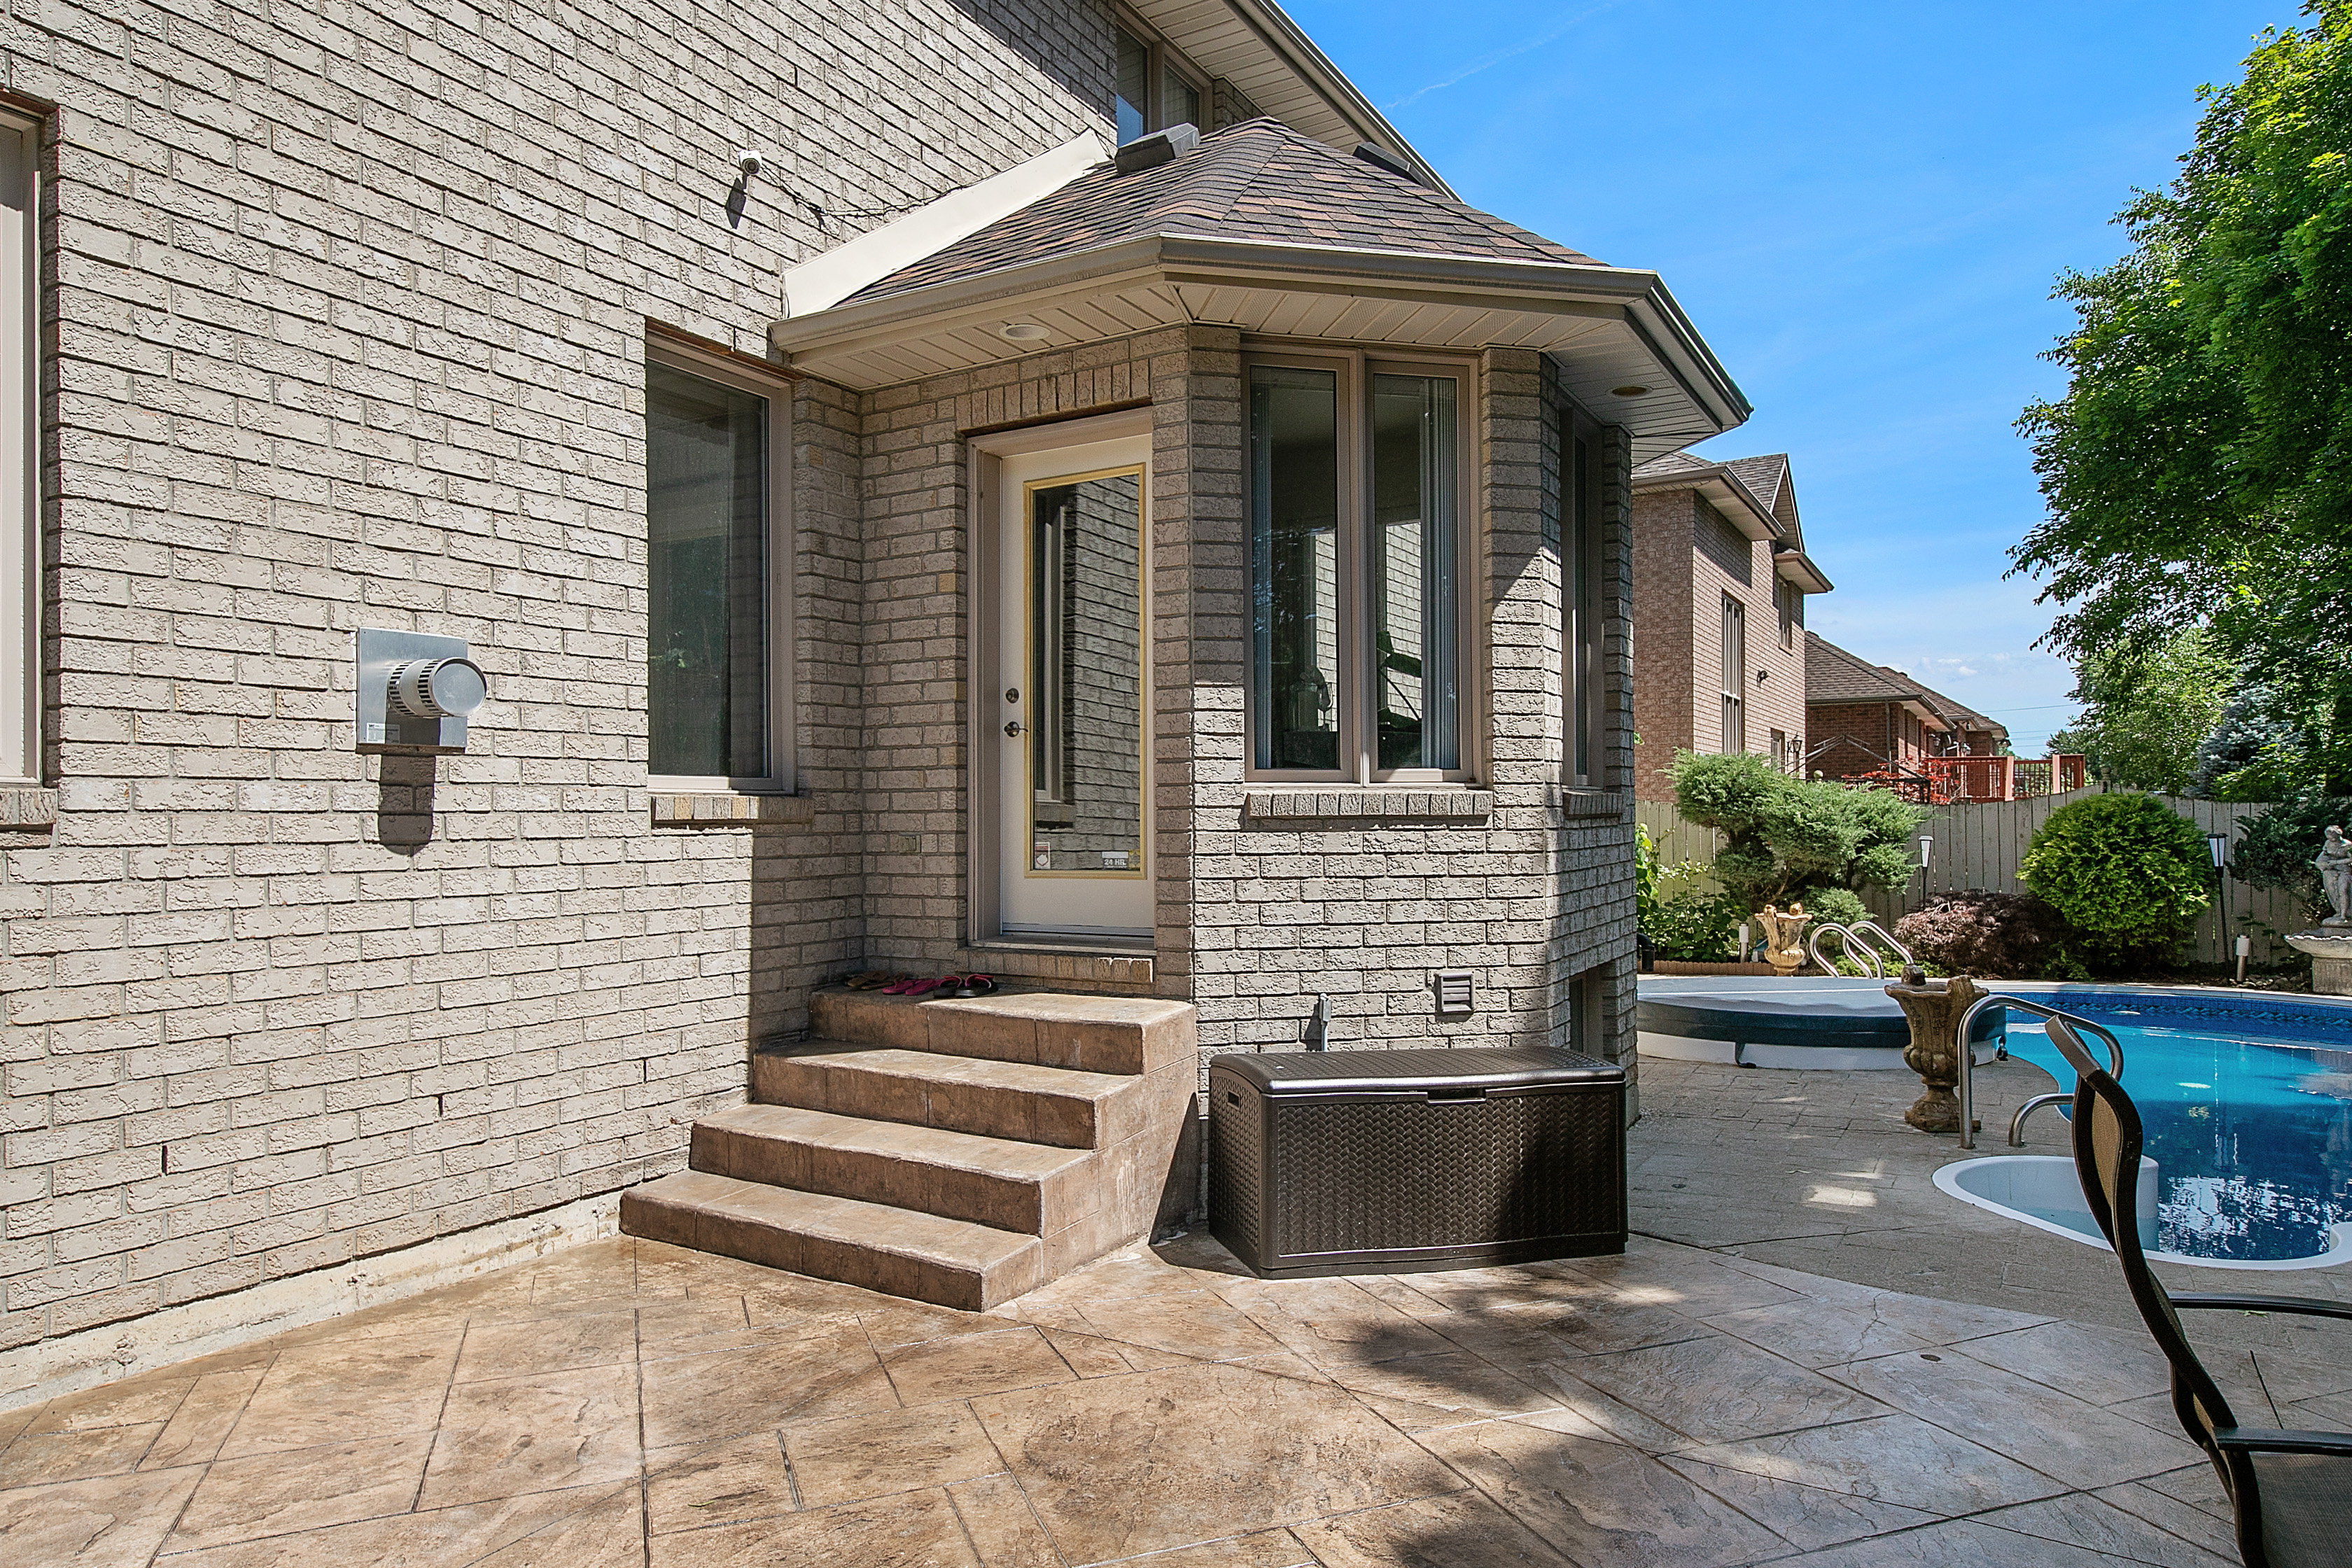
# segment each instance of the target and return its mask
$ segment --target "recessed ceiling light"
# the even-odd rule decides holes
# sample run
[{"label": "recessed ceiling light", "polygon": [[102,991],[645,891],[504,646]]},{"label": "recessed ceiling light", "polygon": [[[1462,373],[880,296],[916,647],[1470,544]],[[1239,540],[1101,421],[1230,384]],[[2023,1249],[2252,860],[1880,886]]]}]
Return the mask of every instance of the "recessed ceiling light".
[{"label": "recessed ceiling light", "polygon": [[1627,384],[1612,388],[1612,395],[1622,397],[1633,397],[1645,395],[1651,390],[1647,386],[1636,384]]},{"label": "recessed ceiling light", "polygon": [[1044,339],[1049,335],[1048,329],[1038,323],[1016,321],[1004,324],[999,329],[1001,336],[1008,340],[1017,342],[1027,342]]}]

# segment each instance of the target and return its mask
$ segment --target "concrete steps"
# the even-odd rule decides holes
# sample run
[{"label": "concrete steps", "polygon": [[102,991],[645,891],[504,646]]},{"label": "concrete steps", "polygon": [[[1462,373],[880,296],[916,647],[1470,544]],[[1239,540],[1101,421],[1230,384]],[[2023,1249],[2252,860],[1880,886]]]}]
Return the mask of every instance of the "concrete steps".
[{"label": "concrete steps", "polygon": [[811,1014],[823,1039],[755,1055],[751,1102],[704,1117],[693,1129],[688,1169],[624,1194],[623,1231],[971,1310],[995,1305],[1187,1213],[1197,1170],[1194,1009],[1179,1003],[1040,993],[920,1003],[846,991],[817,993]]}]

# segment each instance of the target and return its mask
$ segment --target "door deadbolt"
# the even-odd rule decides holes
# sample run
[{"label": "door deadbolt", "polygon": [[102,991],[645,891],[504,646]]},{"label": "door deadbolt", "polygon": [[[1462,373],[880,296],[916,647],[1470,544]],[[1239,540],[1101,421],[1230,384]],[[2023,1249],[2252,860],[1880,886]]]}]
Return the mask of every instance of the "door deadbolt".
[{"label": "door deadbolt", "polygon": [[1017,703],[1021,700],[1018,688],[1007,688],[1004,693],[1004,700],[1009,703]]}]

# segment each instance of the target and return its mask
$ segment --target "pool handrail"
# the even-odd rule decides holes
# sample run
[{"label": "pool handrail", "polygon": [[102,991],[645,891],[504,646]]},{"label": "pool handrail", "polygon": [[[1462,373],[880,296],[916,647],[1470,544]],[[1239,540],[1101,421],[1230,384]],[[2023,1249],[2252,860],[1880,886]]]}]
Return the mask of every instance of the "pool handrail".
[{"label": "pool handrail", "polygon": [[1827,973],[1835,974],[1838,970],[1824,958],[1820,946],[1824,936],[1835,932],[1841,939],[1841,959],[1853,959],[1866,968],[1870,978],[1884,979],[1887,971],[1882,958],[1870,938],[1880,940],[1906,967],[1916,962],[1909,950],[1874,920],[1866,919],[1851,926],[1829,921],[1819,921],[1808,938],[1807,952],[1814,965]]},{"label": "pool handrail", "polygon": [[[2118,1038],[2105,1027],[2087,1018],[2020,996],[1997,992],[1986,994],[1969,1006],[1956,1025],[1956,1044],[1958,1058],[1960,1148],[1974,1150],[1976,1124],[1973,1113],[1971,1026],[1979,1015],[1995,1006],[2016,1007],[2043,1018],[2058,1020],[2076,1029],[2096,1035],[2106,1046],[2110,1060],[2110,1076],[2120,1081],[2124,1069],[2124,1053]],[[2013,1138],[2025,1112],[2022,1109],[2011,1125]]]}]

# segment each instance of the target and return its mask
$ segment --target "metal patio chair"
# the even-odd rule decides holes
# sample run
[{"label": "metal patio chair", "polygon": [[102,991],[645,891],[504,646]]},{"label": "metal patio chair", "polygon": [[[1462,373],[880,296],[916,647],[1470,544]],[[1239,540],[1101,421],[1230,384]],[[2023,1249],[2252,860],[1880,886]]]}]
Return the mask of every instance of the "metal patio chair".
[{"label": "metal patio chair", "polygon": [[2352,1320],[2352,1305],[2317,1300],[2239,1294],[2171,1294],[2153,1273],[2143,1252],[2136,1205],[2143,1142],[2142,1124],[2132,1100],[2062,1018],[2048,1020],[2048,1035],[2077,1073],[2072,1127],[2074,1157],[2088,1208],[2113,1247],[2135,1304],[2170,1367],[2174,1409],[2188,1436],[2208,1454],[2232,1504],[2240,1549],[2245,1568],[2345,1568],[2352,1555],[2352,1434],[2242,1426],[2180,1328],[2179,1310],[2238,1310]]}]

